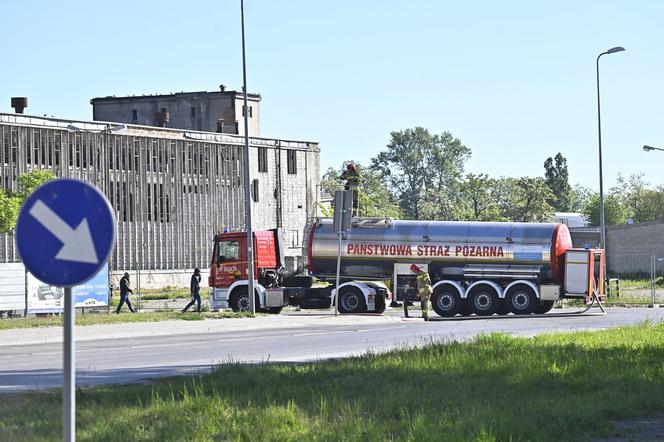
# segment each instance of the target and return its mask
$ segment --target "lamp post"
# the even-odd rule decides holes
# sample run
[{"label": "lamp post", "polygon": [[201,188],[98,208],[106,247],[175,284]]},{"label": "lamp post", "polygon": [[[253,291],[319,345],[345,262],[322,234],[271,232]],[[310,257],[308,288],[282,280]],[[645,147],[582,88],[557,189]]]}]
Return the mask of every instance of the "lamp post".
[{"label": "lamp post", "polygon": [[664,148],[659,148],[646,145],[644,145],[643,148],[644,151],[649,152],[647,151],[657,150],[664,151]]},{"label": "lamp post", "polygon": [[618,46],[610,49],[599,54],[596,60],[597,99],[598,117],[598,134],[599,156],[599,173],[600,195],[600,248],[605,248],[605,230],[604,207],[603,180],[602,161],[601,127],[600,95],[599,70],[599,61],[601,57],[606,54],[611,54],[626,50],[622,47]]},{"label": "lamp post", "polygon": [[253,316],[256,311],[254,288],[254,263],[253,242],[252,219],[252,202],[250,169],[249,154],[248,115],[248,107],[246,71],[245,43],[244,20],[244,1],[241,0],[241,19],[242,41],[243,88],[243,103],[244,125],[244,147],[243,151],[244,173],[245,222],[247,237],[248,298],[249,310]]}]

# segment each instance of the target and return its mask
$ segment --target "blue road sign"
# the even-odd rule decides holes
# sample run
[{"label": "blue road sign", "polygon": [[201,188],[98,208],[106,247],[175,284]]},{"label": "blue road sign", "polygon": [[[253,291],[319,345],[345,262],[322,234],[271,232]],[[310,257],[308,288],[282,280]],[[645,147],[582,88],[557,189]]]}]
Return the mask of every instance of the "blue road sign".
[{"label": "blue road sign", "polygon": [[112,209],[106,197],[95,187],[82,181],[70,179],[57,179],[46,183],[35,190],[21,207],[16,228],[16,240],[19,253],[27,269],[39,280],[54,286],[70,287],[81,283],[93,277],[106,262],[114,244],[116,224]]}]

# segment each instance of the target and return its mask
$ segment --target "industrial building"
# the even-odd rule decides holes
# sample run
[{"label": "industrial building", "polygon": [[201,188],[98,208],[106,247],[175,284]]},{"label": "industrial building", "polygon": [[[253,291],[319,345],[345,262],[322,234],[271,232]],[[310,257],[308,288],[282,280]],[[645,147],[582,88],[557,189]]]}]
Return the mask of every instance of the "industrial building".
[{"label": "industrial building", "polygon": [[[220,85],[220,91],[204,92],[187,92],[119,97],[112,96],[93,98],[91,102],[93,109],[93,121],[110,121],[131,124],[244,135],[244,93],[235,91],[227,91],[224,85]],[[260,137],[260,95],[248,93],[247,97],[249,136]]]},{"label": "industrial building", "polygon": [[[111,271],[137,270],[171,270],[209,267],[213,234],[227,229],[234,230],[244,228],[243,135],[209,132],[209,125],[192,122],[203,131],[125,123],[126,119],[110,122],[77,121],[4,113],[0,113],[0,157],[3,161],[0,171],[0,186],[11,191],[18,191],[18,175],[34,169],[50,170],[58,177],[77,178],[94,184],[104,192],[112,203],[117,219],[117,242],[109,261]],[[305,226],[316,213],[316,193],[319,183],[319,147],[316,142],[281,140],[252,136],[249,141],[250,149],[252,220],[254,229],[282,228],[284,235],[287,268],[293,269],[301,265]],[[0,262],[15,262],[19,260],[13,236],[0,236]],[[95,117],[102,113],[99,107],[95,109]],[[238,93],[234,92],[233,99],[236,106]],[[95,106],[104,102],[94,99]]]}]

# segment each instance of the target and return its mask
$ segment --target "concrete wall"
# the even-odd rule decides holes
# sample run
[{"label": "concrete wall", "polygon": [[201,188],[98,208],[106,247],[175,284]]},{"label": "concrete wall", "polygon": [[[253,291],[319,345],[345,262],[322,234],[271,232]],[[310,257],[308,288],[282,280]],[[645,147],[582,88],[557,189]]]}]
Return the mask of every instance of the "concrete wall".
[{"label": "concrete wall", "polygon": [[659,273],[663,262],[659,260],[664,257],[664,222],[649,222],[626,225],[607,227],[606,234],[607,271],[609,276],[639,274],[650,274],[654,256],[655,266]]},{"label": "concrete wall", "polygon": [[22,263],[4,263],[0,265],[0,311],[24,310],[26,307],[26,279],[25,268]]}]

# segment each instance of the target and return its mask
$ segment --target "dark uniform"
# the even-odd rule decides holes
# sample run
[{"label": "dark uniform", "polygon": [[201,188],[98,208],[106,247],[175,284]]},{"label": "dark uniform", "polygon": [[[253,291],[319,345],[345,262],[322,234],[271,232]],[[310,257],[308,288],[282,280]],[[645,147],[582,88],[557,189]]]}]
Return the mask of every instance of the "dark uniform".
[{"label": "dark uniform", "polygon": [[358,205],[359,207],[358,198],[359,187],[361,180],[361,176],[353,164],[348,164],[346,170],[341,173],[340,178],[346,181],[345,190],[351,190],[353,198],[353,215],[358,216]]},{"label": "dark uniform", "polygon": [[115,314],[119,314],[122,307],[125,302],[132,313],[136,313],[133,308],[129,299],[129,294],[133,294],[133,292],[130,288],[129,283],[129,274],[125,272],[120,281],[120,300]]},{"label": "dark uniform", "polygon": [[194,273],[191,278],[190,284],[191,300],[187,305],[182,311],[182,313],[186,312],[190,307],[197,303],[197,312],[201,311],[200,285],[201,278],[199,269],[195,267]]},{"label": "dark uniform", "polygon": [[417,292],[420,297],[421,301],[422,317],[426,322],[430,318],[428,317],[429,303],[432,293],[432,289],[430,277],[428,273],[423,271],[420,267],[414,264],[411,266],[411,270],[416,274]]}]

